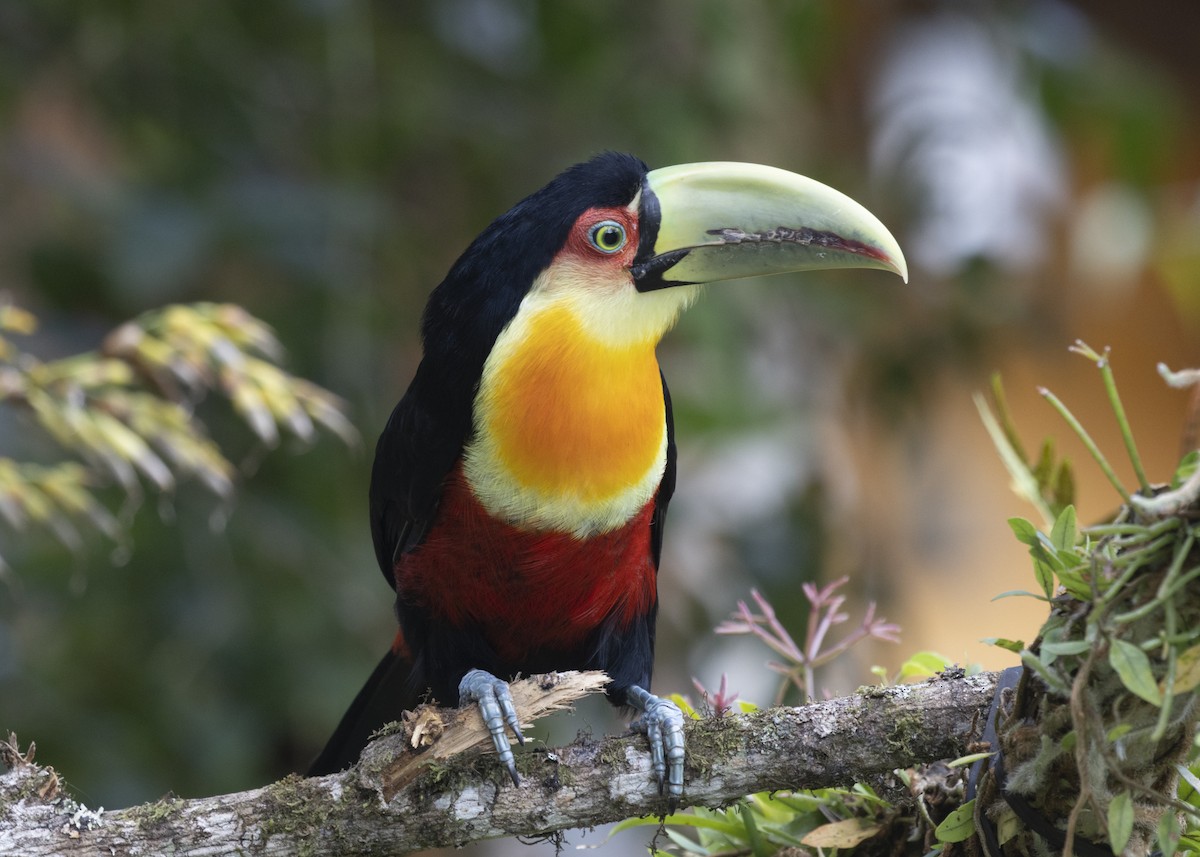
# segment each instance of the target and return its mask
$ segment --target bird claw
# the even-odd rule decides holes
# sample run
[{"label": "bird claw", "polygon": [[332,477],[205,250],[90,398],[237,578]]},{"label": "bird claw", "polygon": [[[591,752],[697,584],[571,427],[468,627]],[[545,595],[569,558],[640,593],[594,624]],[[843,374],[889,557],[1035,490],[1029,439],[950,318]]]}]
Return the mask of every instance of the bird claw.
[{"label": "bird claw", "polygon": [[472,702],[477,704],[484,722],[490,734],[501,763],[507,770],[515,786],[519,786],[520,782],[516,769],[514,755],[505,728],[506,724],[522,746],[525,741],[508,683],[483,670],[473,668],[462,678],[459,687],[460,706]]},{"label": "bird claw", "polygon": [[684,719],[682,712],[675,703],[652,694],[637,686],[631,686],[627,692],[627,701],[643,713],[633,724],[633,728],[646,732],[649,741],[652,767],[657,780],[660,795],[666,793],[672,813],[682,795],[685,748],[683,725]]}]

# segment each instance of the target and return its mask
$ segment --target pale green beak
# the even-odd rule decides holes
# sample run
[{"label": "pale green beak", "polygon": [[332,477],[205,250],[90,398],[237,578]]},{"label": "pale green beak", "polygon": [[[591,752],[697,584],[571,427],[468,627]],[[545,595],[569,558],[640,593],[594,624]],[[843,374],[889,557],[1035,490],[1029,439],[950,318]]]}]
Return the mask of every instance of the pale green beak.
[{"label": "pale green beak", "polygon": [[640,202],[641,236],[633,273],[638,290],[645,291],[677,285],[704,283],[776,273],[835,268],[873,268],[895,272],[907,282],[907,266],[898,243],[880,221],[864,207],[838,191],[809,178],[774,167],[734,162],[706,162],[655,169],[645,176]]}]

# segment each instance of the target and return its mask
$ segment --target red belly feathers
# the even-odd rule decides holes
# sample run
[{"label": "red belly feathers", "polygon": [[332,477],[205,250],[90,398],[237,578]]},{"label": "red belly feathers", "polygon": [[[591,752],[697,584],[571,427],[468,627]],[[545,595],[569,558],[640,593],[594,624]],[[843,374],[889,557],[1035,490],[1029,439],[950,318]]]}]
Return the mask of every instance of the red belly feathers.
[{"label": "red belly feathers", "polygon": [[534,649],[568,647],[579,643],[614,610],[622,626],[651,609],[656,597],[656,572],[650,545],[653,498],[625,526],[583,539],[564,533],[528,532],[491,517],[475,499],[458,465],[446,480],[435,524],[420,547],[399,559],[394,570],[397,591],[406,602],[420,606],[453,625],[482,627],[485,638],[503,660],[517,662]]}]

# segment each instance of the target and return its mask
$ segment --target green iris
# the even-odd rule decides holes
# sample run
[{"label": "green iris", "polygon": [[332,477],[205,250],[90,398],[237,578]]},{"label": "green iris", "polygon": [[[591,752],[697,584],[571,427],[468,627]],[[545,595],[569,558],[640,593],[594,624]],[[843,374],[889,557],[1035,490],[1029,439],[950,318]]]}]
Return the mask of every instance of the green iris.
[{"label": "green iris", "polygon": [[620,250],[626,243],[626,232],[623,226],[615,221],[607,220],[598,223],[592,227],[589,233],[589,238],[594,247],[604,253],[611,254]]}]

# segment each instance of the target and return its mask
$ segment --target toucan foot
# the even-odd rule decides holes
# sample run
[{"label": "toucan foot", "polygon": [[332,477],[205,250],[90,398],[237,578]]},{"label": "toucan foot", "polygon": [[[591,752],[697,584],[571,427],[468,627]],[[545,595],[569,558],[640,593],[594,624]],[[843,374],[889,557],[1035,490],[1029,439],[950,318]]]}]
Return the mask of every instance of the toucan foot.
[{"label": "toucan foot", "polygon": [[481,669],[472,669],[462,679],[459,686],[460,706],[472,702],[478,704],[484,722],[491,736],[500,760],[507,770],[514,784],[519,786],[519,778],[516,770],[514,756],[505,728],[506,723],[521,746],[525,742],[508,683]]},{"label": "toucan foot", "polygon": [[682,712],[675,703],[652,694],[637,686],[632,686],[625,692],[628,703],[643,712],[631,726],[646,733],[650,744],[651,762],[658,785],[660,795],[666,793],[672,813],[682,794],[685,749]]}]

